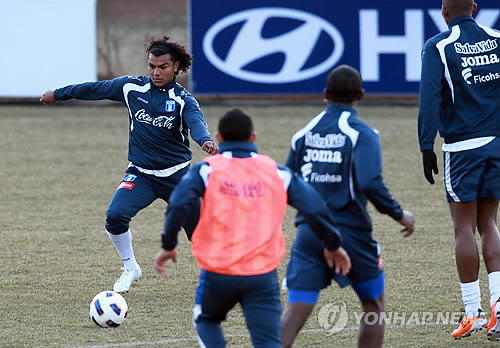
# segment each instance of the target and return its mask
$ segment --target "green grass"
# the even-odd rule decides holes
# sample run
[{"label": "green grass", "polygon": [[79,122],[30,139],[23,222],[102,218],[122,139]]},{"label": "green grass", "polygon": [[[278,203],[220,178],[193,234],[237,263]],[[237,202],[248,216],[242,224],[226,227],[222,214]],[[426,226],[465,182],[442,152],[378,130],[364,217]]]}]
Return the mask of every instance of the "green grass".
[{"label": "green grass", "polygon": [[[0,278],[0,347],[196,347],[195,332],[191,323],[194,294],[200,272],[190,254],[189,244],[183,235],[178,250],[178,264],[168,264],[172,279],[165,281],[153,271],[152,260],[159,247],[165,203],[159,200],[138,214],[132,223],[135,252],[143,270],[143,277],[125,297],[130,307],[130,318],[118,329],[99,329],[88,318],[88,306],[94,294],[111,288],[120,273],[121,262],[104,230],[105,210],[127,167],[128,117],[125,107],[57,107],[0,107],[0,261],[2,271]],[[453,233],[440,172],[436,185],[429,186],[422,175],[421,161],[416,138],[416,107],[360,107],[360,117],[380,131],[384,157],[384,178],[394,196],[416,216],[417,230],[410,239],[402,239],[397,223],[371,209],[374,225],[374,235],[381,244],[386,274],[387,312],[410,313],[459,311],[462,305],[454,259]],[[286,160],[291,136],[322,110],[322,106],[291,106],[287,107],[241,107],[254,117],[259,150],[282,163]],[[359,311],[359,302],[352,291],[335,285],[322,293],[319,304],[297,340],[295,347],[356,347],[356,329],[349,329],[327,338],[322,332],[317,317],[320,307],[328,303],[345,302],[349,313]],[[437,325],[386,328],[385,347],[448,347],[491,346],[482,333],[465,340],[453,342],[448,335],[455,325]],[[224,324],[230,347],[251,347],[241,312],[235,309]],[[228,107],[204,107],[209,129],[214,132],[218,118]],[[295,232],[293,221],[294,212],[290,209],[283,225],[289,249]],[[483,266],[480,277],[484,309],[488,308],[489,293],[486,273]],[[194,143],[194,162],[205,156]],[[357,325],[351,313],[347,327],[352,328]],[[284,274],[288,255],[279,270],[281,278]]]}]

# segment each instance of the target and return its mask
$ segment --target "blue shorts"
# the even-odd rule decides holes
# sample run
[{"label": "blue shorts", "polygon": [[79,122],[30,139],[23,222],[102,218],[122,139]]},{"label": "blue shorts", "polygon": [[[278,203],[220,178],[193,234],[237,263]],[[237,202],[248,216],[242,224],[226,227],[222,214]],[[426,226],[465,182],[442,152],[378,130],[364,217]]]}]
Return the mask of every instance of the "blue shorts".
[{"label": "blue shorts", "polygon": [[371,231],[354,229],[346,226],[337,225],[343,239],[342,246],[348,253],[351,259],[352,267],[347,276],[337,275],[326,263],[323,256],[324,245],[311,230],[307,224],[300,224],[297,228],[297,235],[293,245],[289,263],[287,268],[286,285],[290,291],[289,302],[303,302],[316,303],[312,296],[308,301],[296,301],[294,296],[298,292],[311,296],[330,285],[333,278],[342,288],[351,284],[361,300],[375,300],[383,293],[384,283],[383,268],[378,243],[373,239]]},{"label": "blue shorts", "polygon": [[220,325],[221,321],[225,320],[228,313],[238,302],[242,309],[251,338],[253,347],[266,348],[280,348],[280,330],[281,306],[279,284],[276,270],[265,274],[250,276],[239,276],[225,275],[202,270],[196,295],[194,311],[194,321],[198,335],[204,346],[217,348],[226,346],[226,342]]},{"label": "blue shorts", "polygon": [[[189,166],[182,169],[170,176],[164,178],[142,173],[133,167],[129,167],[124,178],[117,188],[109,205],[106,215],[106,230],[112,234],[116,235],[126,232],[129,228],[129,224],[132,218],[140,211],[159,198],[167,202],[172,192],[177,184],[189,169]],[[189,211],[190,215],[186,220],[183,226],[189,240],[199,220],[201,200],[197,200]]]},{"label": "blue shorts", "polygon": [[496,138],[487,144],[478,148],[463,151],[453,152],[443,151],[444,173],[444,180],[448,202],[466,202],[476,200],[480,198],[488,198],[500,200],[500,138]]}]

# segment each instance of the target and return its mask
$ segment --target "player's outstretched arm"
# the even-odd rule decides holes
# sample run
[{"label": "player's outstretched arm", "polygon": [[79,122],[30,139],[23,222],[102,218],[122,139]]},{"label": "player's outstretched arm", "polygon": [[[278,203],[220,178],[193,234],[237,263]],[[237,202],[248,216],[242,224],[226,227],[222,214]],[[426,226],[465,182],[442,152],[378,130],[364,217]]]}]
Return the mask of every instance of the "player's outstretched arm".
[{"label": "player's outstretched arm", "polygon": [[214,151],[217,146],[212,139],[208,130],[208,127],[205,121],[203,112],[200,108],[198,103],[195,98],[188,94],[184,99],[185,104],[182,115],[183,119],[187,126],[190,131],[190,135],[193,140],[202,148],[202,150],[212,155],[215,154]]},{"label": "player's outstretched arm", "polygon": [[397,221],[404,227],[401,229],[401,233],[403,233],[403,236],[406,237],[410,236],[414,231],[415,229],[414,222],[414,217],[412,213],[408,211],[404,210],[403,209],[403,214],[402,218]]},{"label": "player's outstretched arm", "polygon": [[48,105],[52,105],[56,104],[56,100],[54,96],[54,90],[49,90],[42,94],[42,95],[39,101],[41,104]]}]

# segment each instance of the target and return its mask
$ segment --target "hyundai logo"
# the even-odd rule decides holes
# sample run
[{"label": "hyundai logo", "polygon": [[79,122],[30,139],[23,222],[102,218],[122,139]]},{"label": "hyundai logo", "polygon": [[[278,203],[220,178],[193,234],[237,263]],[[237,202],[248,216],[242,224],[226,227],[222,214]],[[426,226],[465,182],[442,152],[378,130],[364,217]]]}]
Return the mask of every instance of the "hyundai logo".
[{"label": "hyundai logo", "polygon": [[[272,84],[296,82],[312,78],[325,72],[335,65],[343,54],[344,48],[344,42],[340,33],[332,24],[317,16],[307,12],[285,8],[260,8],[242,11],[223,18],[210,27],[203,39],[203,50],[208,60],[220,70],[234,77],[252,82]],[[280,70],[272,73],[249,71],[244,68],[252,62],[275,53],[282,53],[285,57]],[[289,19],[302,22],[299,26],[277,36],[266,38],[262,37],[262,31],[267,21],[272,18]],[[316,47],[322,33],[326,33],[333,42],[333,47],[327,58],[314,66],[303,68]],[[241,22],[241,27],[235,36],[225,57],[221,58],[215,51],[214,44],[218,35],[228,28]]]}]

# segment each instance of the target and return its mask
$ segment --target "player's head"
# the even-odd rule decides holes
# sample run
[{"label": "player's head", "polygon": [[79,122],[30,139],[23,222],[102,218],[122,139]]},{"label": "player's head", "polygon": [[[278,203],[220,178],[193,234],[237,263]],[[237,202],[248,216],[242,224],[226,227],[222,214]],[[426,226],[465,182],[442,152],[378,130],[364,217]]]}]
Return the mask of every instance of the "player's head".
[{"label": "player's head", "polygon": [[462,16],[471,16],[475,14],[477,10],[477,4],[472,0],[442,0],[442,14],[447,24],[448,23],[455,18]]},{"label": "player's head", "polygon": [[364,91],[362,87],[362,82],[360,74],[356,69],[348,65],[340,65],[331,71],[328,76],[327,85],[324,91],[324,96],[327,101],[331,103],[337,103],[350,105],[356,103],[362,99],[364,95]]},{"label": "player's head", "polygon": [[235,108],[227,112],[220,118],[218,126],[218,132],[216,135],[218,142],[233,141],[254,142],[256,137],[251,117],[244,113],[242,110]]},{"label": "player's head", "polygon": [[169,37],[165,36],[159,40],[154,38],[149,41],[146,51],[148,55],[148,72],[155,86],[160,87],[171,82],[179,72],[186,72],[191,66],[192,57],[187,51],[185,47],[175,42],[169,41]]}]

